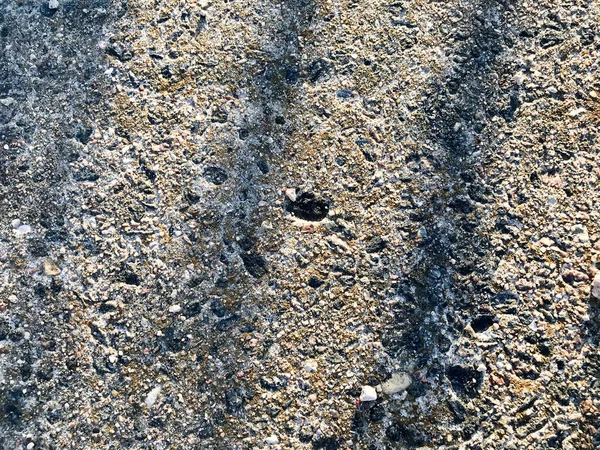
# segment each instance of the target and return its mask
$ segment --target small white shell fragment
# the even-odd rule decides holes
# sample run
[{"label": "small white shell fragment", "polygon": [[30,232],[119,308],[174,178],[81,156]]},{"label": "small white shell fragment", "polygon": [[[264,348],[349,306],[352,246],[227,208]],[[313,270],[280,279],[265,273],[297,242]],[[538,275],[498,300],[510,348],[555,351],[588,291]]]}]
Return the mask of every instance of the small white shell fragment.
[{"label": "small white shell fragment", "polygon": [[584,108],[577,108],[579,109],[575,109],[569,112],[569,116],[572,117],[576,117],[586,112],[586,109]]},{"label": "small white shell fragment", "polygon": [[387,395],[392,395],[399,392],[406,390],[410,386],[411,382],[411,378],[409,374],[402,372],[398,372],[393,374],[392,374],[391,378],[383,383],[382,384],[382,391]]},{"label": "small white shell fragment", "polygon": [[18,226],[18,228],[14,231],[19,235],[24,235],[30,233],[32,230],[30,225],[29,225],[26,224]]},{"label": "small white shell fragment", "polygon": [[515,83],[519,86],[523,85],[523,84],[526,79],[526,78],[523,74],[519,73],[513,77]]},{"label": "small white shell fragment", "polygon": [[270,445],[274,445],[278,444],[279,441],[277,436],[275,435],[271,435],[265,439],[266,444]]},{"label": "small white shell fragment", "polygon": [[54,10],[58,9],[59,5],[59,1],[57,0],[49,0],[48,4],[48,8],[52,10]]},{"label": "small white shell fragment", "polygon": [[308,359],[310,360],[305,361],[303,369],[308,372],[316,372],[318,368],[318,364],[316,360],[312,359]]},{"label": "small white shell fragment", "polygon": [[594,298],[600,299],[600,272],[598,272],[595,276],[593,280],[592,289],[591,293]]},{"label": "small white shell fragment", "polygon": [[12,97],[8,97],[6,98],[0,99],[0,104],[4,105],[4,106],[8,107],[14,103],[14,99]]},{"label": "small white shell fragment", "polygon": [[175,314],[181,312],[182,309],[180,305],[178,304],[174,304],[169,307],[168,310],[170,313],[174,313]]},{"label": "small white shell fragment", "polygon": [[49,276],[55,276],[60,274],[61,270],[56,264],[53,260],[48,258],[43,262],[44,273]]},{"label": "small white shell fragment", "polygon": [[296,188],[286,188],[285,193],[286,196],[290,201],[295,202],[297,198]]},{"label": "small white shell fragment", "polygon": [[351,248],[347,243],[337,236],[336,235],[332,235],[327,237],[327,240],[333,244],[341,248],[347,252],[351,252]]},{"label": "small white shell fragment", "polygon": [[362,387],[362,389],[360,397],[360,401],[364,402],[369,401],[375,401],[377,398],[377,394],[375,389],[371,386],[366,385]]},{"label": "small white shell fragment", "polygon": [[150,391],[147,396],[145,400],[145,403],[148,408],[149,409],[153,408],[152,407],[155,403],[161,391],[161,386],[159,385]]}]

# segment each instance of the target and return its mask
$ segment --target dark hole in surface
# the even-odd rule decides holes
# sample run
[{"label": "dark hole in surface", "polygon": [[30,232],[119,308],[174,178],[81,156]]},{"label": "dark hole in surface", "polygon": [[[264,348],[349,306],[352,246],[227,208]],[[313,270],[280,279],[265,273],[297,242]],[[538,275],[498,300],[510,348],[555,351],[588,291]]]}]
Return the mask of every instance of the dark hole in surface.
[{"label": "dark hole in surface", "polygon": [[475,332],[482,332],[488,329],[494,324],[496,320],[494,316],[490,314],[483,314],[475,317],[471,322],[471,326]]}]

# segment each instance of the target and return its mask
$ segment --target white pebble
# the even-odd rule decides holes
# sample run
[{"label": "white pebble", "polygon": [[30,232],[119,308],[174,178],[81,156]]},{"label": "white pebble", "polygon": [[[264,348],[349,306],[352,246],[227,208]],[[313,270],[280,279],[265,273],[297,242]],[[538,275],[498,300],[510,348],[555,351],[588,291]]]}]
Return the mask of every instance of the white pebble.
[{"label": "white pebble", "polygon": [[402,372],[398,372],[393,374],[391,378],[382,384],[382,390],[385,394],[390,395],[406,390],[410,386],[411,382],[411,377],[406,373]]},{"label": "white pebble", "polygon": [[168,310],[171,313],[177,313],[181,312],[182,309],[180,305],[178,304],[174,304],[169,307]]},{"label": "white pebble", "polygon": [[274,445],[278,444],[279,441],[277,436],[275,435],[271,435],[265,439],[265,442],[269,445]]},{"label": "white pebble", "polygon": [[30,442],[27,446],[26,448],[29,450],[33,449],[35,445],[33,442]]},{"label": "white pebble", "polygon": [[19,235],[24,235],[30,233],[32,230],[30,225],[24,224],[25,225],[21,225],[14,231]]},{"label": "white pebble", "polygon": [[48,258],[43,262],[44,273],[49,276],[55,276],[60,274],[62,270],[58,267],[54,261]]},{"label": "white pebble", "polygon": [[523,74],[519,73],[513,77],[515,83],[520,86],[525,82],[526,78]]},{"label": "white pebble", "polygon": [[569,112],[569,116],[572,117],[576,117],[586,112],[586,109],[584,108],[577,108],[579,109],[575,109]]},{"label": "white pebble", "polygon": [[0,104],[4,105],[4,106],[8,107],[14,103],[14,99],[10,97],[6,97],[8,98],[0,99]]},{"label": "white pebble", "polygon": [[593,281],[592,288],[592,294],[595,298],[600,299],[600,272],[598,272],[595,276]]},{"label": "white pebble", "polygon": [[59,1],[57,0],[49,0],[48,7],[49,9],[54,10],[58,9],[59,5]]},{"label": "white pebble", "polygon": [[304,370],[308,372],[316,372],[318,368],[318,364],[316,360],[312,359],[308,359],[310,360],[305,361],[304,366]]},{"label": "white pebble", "polygon": [[286,196],[290,201],[295,202],[297,198],[296,188],[286,188],[285,193]]},{"label": "white pebble", "polygon": [[161,386],[159,385],[150,391],[147,396],[145,400],[145,403],[148,408],[149,409],[153,408],[152,407],[155,403],[161,391]]},{"label": "white pebble", "polygon": [[360,397],[360,401],[366,402],[367,401],[375,401],[377,398],[377,394],[375,389],[371,386],[366,385],[362,387],[362,389]]}]

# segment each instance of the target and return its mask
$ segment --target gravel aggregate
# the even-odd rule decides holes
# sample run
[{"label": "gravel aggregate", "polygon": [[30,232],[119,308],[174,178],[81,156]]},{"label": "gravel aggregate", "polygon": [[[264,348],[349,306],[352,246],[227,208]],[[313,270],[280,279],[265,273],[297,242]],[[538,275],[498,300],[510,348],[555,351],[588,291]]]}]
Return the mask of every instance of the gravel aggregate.
[{"label": "gravel aggregate", "polygon": [[3,0],[0,4],[0,449],[299,449],[592,450],[600,448],[600,164],[599,154],[600,96],[600,0],[282,0]]}]

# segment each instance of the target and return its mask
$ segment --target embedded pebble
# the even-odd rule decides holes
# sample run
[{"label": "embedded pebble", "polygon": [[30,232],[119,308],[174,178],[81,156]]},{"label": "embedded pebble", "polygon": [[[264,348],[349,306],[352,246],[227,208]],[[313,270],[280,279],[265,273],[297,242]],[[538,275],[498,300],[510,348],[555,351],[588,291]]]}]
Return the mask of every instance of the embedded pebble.
[{"label": "embedded pebble", "polygon": [[316,360],[311,359],[304,362],[304,370],[306,370],[308,372],[316,372],[318,368],[318,364]]},{"label": "embedded pebble", "polygon": [[296,189],[292,188],[286,188],[285,190],[285,194],[288,199],[293,202],[295,202],[297,198]]},{"label": "embedded pebble", "polygon": [[151,409],[157,400],[162,388],[161,386],[158,386],[154,388],[147,394],[145,401],[145,403],[148,409]]},{"label": "embedded pebble", "polygon": [[14,102],[15,103],[14,99],[11,97],[5,97],[7,98],[0,99],[0,104],[1,104],[7,107],[11,106]]},{"label": "embedded pebble", "polygon": [[403,372],[393,373],[390,379],[381,384],[382,392],[388,395],[392,395],[399,392],[406,390],[410,386],[411,382],[411,378],[409,374]]},{"label": "embedded pebble", "polygon": [[581,224],[577,224],[571,229],[572,233],[576,236],[579,242],[584,243],[588,243],[590,242],[590,238],[589,236],[587,227]]},{"label": "embedded pebble", "polygon": [[584,108],[577,108],[579,109],[575,109],[569,112],[569,116],[572,117],[577,117],[586,112],[586,109]]},{"label": "embedded pebble", "polygon": [[177,313],[181,312],[182,308],[181,305],[177,304],[175,304],[170,306],[169,305],[168,311],[171,313]]},{"label": "embedded pebble", "polygon": [[371,401],[375,401],[377,398],[377,394],[376,390],[372,386],[366,385],[362,387],[362,388],[360,396],[360,401],[366,402]]},{"label": "embedded pebble", "polygon": [[591,293],[595,298],[600,299],[600,272],[598,272],[595,276],[593,280]]},{"label": "embedded pebble", "polygon": [[0,0],[1,81],[0,86],[0,366],[3,394],[0,404],[0,440],[5,447],[114,448],[153,446],[157,448],[304,448],[324,449],[420,447],[445,448],[597,448],[598,349],[600,241],[598,63],[598,2],[555,0],[492,1],[478,0],[359,2],[220,2],[214,1]]},{"label": "embedded pebble", "polygon": [[49,276],[55,276],[60,274],[61,270],[56,264],[53,260],[48,258],[48,259],[44,260],[43,266],[44,270],[44,273]]},{"label": "embedded pebble", "polygon": [[24,224],[19,226],[18,226],[15,231],[16,234],[19,235],[24,235],[32,232],[32,229],[30,225]]},{"label": "embedded pebble", "polygon": [[275,445],[279,443],[279,440],[277,436],[275,435],[271,435],[265,439],[266,444],[271,445]]}]

